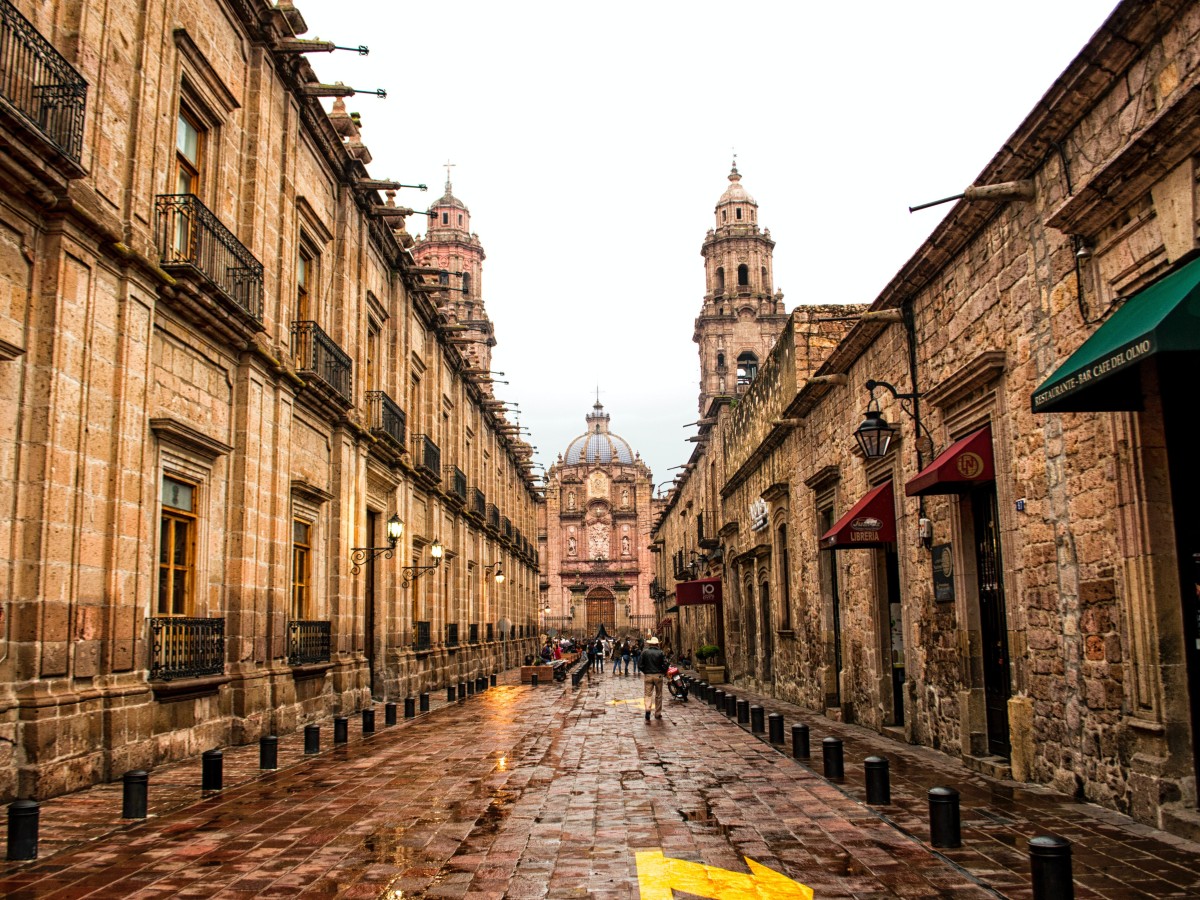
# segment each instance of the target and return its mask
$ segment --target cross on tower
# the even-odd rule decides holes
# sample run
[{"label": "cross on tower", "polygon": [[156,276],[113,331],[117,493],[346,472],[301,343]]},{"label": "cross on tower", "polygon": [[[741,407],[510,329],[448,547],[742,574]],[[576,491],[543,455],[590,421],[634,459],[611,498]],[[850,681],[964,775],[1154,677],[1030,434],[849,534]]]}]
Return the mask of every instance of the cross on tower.
[{"label": "cross on tower", "polygon": [[451,183],[451,175],[450,170],[452,167],[456,167],[456,165],[448,160],[444,165],[447,170],[446,188],[449,193]]}]

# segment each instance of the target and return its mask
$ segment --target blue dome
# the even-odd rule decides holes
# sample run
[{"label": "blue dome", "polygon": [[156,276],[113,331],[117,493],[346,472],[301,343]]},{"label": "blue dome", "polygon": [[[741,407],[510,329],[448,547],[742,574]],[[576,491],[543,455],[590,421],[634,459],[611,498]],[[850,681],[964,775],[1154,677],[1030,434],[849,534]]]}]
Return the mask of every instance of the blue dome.
[{"label": "blue dome", "polygon": [[622,438],[608,432],[609,415],[603,412],[603,406],[597,401],[593,408],[593,412],[587,416],[588,432],[577,437],[569,444],[564,456],[564,462],[568,465],[606,463],[634,464],[634,455],[628,443]]}]

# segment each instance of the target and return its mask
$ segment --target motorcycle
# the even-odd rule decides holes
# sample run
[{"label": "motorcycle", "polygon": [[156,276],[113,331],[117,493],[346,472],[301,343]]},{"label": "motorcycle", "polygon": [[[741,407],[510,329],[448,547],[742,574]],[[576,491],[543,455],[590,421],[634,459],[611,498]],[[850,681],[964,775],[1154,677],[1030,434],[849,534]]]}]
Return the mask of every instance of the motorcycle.
[{"label": "motorcycle", "polygon": [[672,698],[685,702],[688,700],[688,684],[684,679],[677,665],[672,664],[668,667],[667,676],[667,684],[668,692]]}]

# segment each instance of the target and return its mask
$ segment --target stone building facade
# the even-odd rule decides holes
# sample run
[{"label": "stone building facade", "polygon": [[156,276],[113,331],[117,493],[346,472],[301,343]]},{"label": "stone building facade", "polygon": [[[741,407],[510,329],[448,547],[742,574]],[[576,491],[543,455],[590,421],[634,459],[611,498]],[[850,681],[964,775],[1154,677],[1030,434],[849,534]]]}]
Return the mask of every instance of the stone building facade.
[{"label": "stone building facade", "polygon": [[[655,529],[663,561],[688,545],[675,520],[688,501],[719,539],[707,562],[723,587],[722,623],[728,676],[824,713],[954,755],[977,769],[1057,788],[1193,838],[1200,834],[1196,787],[1200,755],[1200,618],[1196,604],[1200,539],[1187,503],[1200,495],[1190,456],[1186,392],[1200,346],[1196,157],[1200,150],[1199,4],[1121,4],[915,254],[806,379],[780,365],[765,365],[738,405],[722,404]],[[886,433],[891,441],[881,456],[855,438]],[[700,637],[684,616],[684,643]],[[698,627],[713,628],[716,613],[706,611]]]},{"label": "stone building facade", "polygon": [[651,471],[625,440],[609,430],[610,417],[598,400],[586,418],[587,431],[575,438],[547,471],[540,533],[542,570],[541,586],[546,628],[575,637],[594,637],[602,624],[609,635],[650,634],[655,624],[651,590],[655,564],[647,540],[656,510]]},{"label": "stone building facade", "polygon": [[[319,101],[349,89],[321,83],[306,57],[333,44],[306,40],[300,11],[261,0],[175,0],[117,5],[78,0],[0,2],[5,74],[0,88],[0,395],[0,560],[4,646],[0,651],[0,795],[44,797],[224,744],[244,742],[382,698],[395,699],[516,663],[537,637],[536,499],[523,446],[475,379],[440,306],[442,286],[415,262],[401,209],[368,174],[360,119]],[[496,561],[508,575],[502,586],[492,580]]]}]

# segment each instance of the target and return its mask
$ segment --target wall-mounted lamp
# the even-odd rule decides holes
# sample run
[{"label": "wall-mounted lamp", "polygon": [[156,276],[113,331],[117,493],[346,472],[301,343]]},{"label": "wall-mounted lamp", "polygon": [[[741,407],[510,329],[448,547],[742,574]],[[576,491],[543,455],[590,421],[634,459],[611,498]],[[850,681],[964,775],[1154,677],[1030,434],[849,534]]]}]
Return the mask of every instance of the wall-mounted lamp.
[{"label": "wall-mounted lamp", "polygon": [[933,446],[932,436],[922,424],[918,414],[905,406],[904,401],[914,402],[920,397],[917,393],[900,393],[892,384],[882,381],[868,380],[865,385],[871,395],[867,410],[864,414],[864,420],[855,431],[855,437],[866,459],[879,459],[887,454],[892,437],[899,430],[886,421],[880,410],[875,393],[878,388],[883,388],[890,392],[892,396],[900,402],[901,407],[913,420],[916,427],[918,441],[925,440],[929,442],[928,452],[932,454]]},{"label": "wall-mounted lamp", "polygon": [[490,565],[484,565],[484,573],[493,575],[494,580],[496,584],[500,584],[504,582],[505,576],[502,567],[502,561],[497,561]]},{"label": "wall-mounted lamp", "polygon": [[1088,260],[1092,257],[1094,250],[1093,246],[1083,235],[1075,234],[1072,238],[1074,255],[1077,260],[1082,261]]},{"label": "wall-mounted lamp", "polygon": [[430,555],[434,561],[431,565],[414,565],[401,568],[401,587],[406,587],[419,578],[425,572],[439,567],[444,554],[444,548],[440,541],[435,540],[430,547]]},{"label": "wall-mounted lamp", "polygon": [[394,514],[387,520],[387,546],[383,547],[352,548],[351,558],[352,564],[352,574],[358,574],[361,570],[362,565],[382,554],[387,559],[392,558],[396,545],[403,535],[404,525],[398,514]]}]

